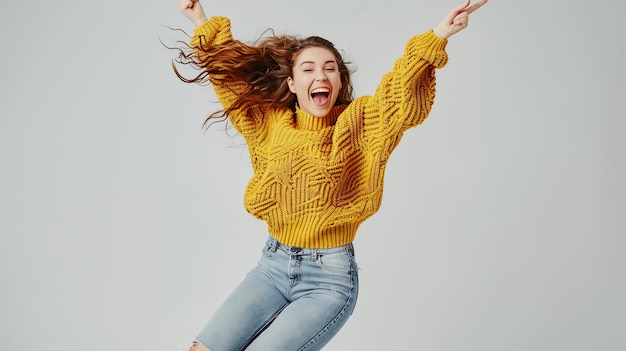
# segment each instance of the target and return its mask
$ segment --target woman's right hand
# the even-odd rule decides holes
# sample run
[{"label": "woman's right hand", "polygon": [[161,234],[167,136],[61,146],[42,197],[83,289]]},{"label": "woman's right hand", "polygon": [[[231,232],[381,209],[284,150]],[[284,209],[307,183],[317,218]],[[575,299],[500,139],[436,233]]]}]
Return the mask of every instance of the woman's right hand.
[{"label": "woman's right hand", "polygon": [[179,9],[196,27],[202,25],[208,20],[203,9],[201,4],[200,4],[199,0],[181,0],[180,2]]}]

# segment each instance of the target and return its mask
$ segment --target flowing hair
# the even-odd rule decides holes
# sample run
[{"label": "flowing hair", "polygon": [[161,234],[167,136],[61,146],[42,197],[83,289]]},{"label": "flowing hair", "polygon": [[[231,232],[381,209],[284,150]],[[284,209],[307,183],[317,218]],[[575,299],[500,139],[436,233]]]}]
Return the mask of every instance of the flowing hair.
[{"label": "flowing hair", "polygon": [[[196,49],[187,45],[187,50],[179,49],[179,57],[172,62],[174,70],[179,79],[186,83],[209,84],[226,88],[236,92],[236,98],[231,105],[208,116],[204,123],[205,126],[215,121],[224,121],[232,111],[245,111],[255,107],[267,108],[272,107],[283,107],[295,110],[296,96],[288,89],[287,78],[293,75],[292,67],[301,50],[310,47],[322,47],[332,52],[337,62],[342,86],[335,105],[348,105],[353,99],[353,88],[350,76],[349,62],[345,62],[341,54],[330,41],[314,35],[304,39],[289,35],[278,36],[271,30],[267,30],[272,34],[266,38],[261,37],[256,43],[249,45],[235,39],[218,45],[207,45],[200,36]],[[186,77],[178,70],[177,65],[188,65],[201,72],[191,77]]]}]

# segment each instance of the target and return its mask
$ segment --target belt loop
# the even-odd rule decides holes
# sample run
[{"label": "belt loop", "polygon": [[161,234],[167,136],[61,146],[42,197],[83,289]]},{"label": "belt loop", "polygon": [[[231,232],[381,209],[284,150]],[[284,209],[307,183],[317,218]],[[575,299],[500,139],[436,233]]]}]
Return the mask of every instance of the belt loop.
[{"label": "belt loop", "polygon": [[312,249],[311,252],[311,261],[316,262],[318,258],[318,254],[316,249]]},{"label": "belt loop", "polygon": [[277,240],[272,238],[272,242],[270,246],[270,251],[273,253],[275,253],[277,249],[278,245],[278,241]]}]

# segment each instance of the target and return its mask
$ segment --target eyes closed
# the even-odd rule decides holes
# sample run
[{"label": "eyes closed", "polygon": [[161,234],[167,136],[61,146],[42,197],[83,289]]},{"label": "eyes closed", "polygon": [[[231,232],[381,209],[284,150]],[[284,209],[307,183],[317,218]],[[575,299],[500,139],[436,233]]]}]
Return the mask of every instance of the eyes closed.
[{"label": "eyes closed", "polygon": [[[314,72],[315,70],[315,66],[313,62],[305,62],[301,64],[301,68],[303,72]],[[337,70],[337,65],[333,62],[329,62],[324,66],[324,71],[329,72],[333,72]]]},{"label": "eyes closed", "polygon": [[[336,68],[332,68],[331,67],[323,69],[327,72],[332,72],[336,71]],[[314,72],[315,69],[311,68],[305,68],[304,67],[303,72]]]}]

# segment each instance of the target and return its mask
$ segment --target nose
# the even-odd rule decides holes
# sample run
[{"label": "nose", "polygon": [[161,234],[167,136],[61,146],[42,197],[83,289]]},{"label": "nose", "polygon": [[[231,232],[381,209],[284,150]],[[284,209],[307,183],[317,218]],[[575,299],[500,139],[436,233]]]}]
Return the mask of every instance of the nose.
[{"label": "nose", "polygon": [[320,82],[328,80],[327,79],[326,74],[322,71],[319,73],[318,74],[316,78],[316,81]]}]

